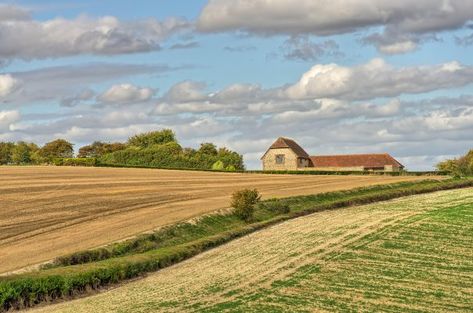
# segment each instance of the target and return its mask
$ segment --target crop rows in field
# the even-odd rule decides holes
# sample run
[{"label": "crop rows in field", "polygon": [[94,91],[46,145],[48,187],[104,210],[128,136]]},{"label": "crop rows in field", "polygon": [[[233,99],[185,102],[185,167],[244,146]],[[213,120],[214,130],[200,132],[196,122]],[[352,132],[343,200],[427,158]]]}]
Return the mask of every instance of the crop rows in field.
[{"label": "crop rows in field", "polygon": [[265,197],[282,197],[346,189],[377,184],[424,179],[415,177],[353,176],[302,176],[199,172],[143,169],[62,167],[0,167],[0,274],[46,261],[62,255],[106,244],[166,225],[189,219],[228,206],[231,193],[235,190],[245,188],[258,188]]},{"label": "crop rows in field", "polygon": [[473,189],[464,189],[404,198],[388,202],[324,212],[286,222],[247,236],[152,275],[147,278],[92,297],[40,309],[46,312],[140,312],[159,311],[180,312],[184,311],[217,312],[224,310],[246,312],[289,312],[325,311],[358,312],[470,312],[473,307],[473,250],[470,245],[473,240]]}]

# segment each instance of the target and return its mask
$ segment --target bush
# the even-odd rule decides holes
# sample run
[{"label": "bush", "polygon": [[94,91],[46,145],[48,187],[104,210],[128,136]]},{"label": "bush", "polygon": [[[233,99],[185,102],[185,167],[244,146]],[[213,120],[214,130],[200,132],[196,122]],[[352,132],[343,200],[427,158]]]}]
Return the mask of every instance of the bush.
[{"label": "bush", "polygon": [[221,161],[219,160],[215,162],[212,166],[212,170],[223,170],[224,168],[224,163]]},{"label": "bush", "polygon": [[449,174],[457,177],[466,176],[473,176],[473,150],[470,150],[467,154],[457,159],[450,160],[446,160],[437,164],[436,168],[440,171],[448,172]]},{"label": "bush", "polygon": [[285,202],[278,199],[277,199],[266,202],[260,203],[260,207],[274,213],[281,214],[286,214],[290,212],[290,206]]},{"label": "bush", "polygon": [[235,166],[231,165],[228,166],[224,169],[227,171],[236,171],[236,170]]},{"label": "bush", "polygon": [[96,164],[96,159],[94,158],[70,158],[66,159],[63,159],[63,165],[66,166],[95,166]]},{"label": "bush", "polygon": [[256,189],[250,190],[252,189],[245,189],[243,190],[237,191],[233,193],[231,205],[234,209],[234,214],[244,221],[248,222],[252,220],[256,204],[261,200],[261,196]]}]

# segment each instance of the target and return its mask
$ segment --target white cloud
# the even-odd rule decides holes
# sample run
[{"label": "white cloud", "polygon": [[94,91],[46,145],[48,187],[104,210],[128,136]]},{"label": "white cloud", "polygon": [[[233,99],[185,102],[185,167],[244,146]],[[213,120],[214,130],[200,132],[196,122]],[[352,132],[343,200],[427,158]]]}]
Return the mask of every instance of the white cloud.
[{"label": "white cloud", "polygon": [[177,18],[169,18],[163,21],[159,21],[153,18],[145,20],[129,21],[122,21],[115,17],[109,16],[94,18],[83,15],[73,19],[56,18],[44,21],[33,20],[22,7],[16,7],[11,6],[0,6],[0,58],[9,59],[23,59],[27,60],[34,59],[51,58],[82,54],[108,55],[149,51],[159,49],[159,43],[176,32],[190,27],[190,23],[183,19]]},{"label": "white cloud", "polygon": [[388,54],[395,54],[404,53],[415,50],[417,47],[417,43],[413,42],[415,41],[407,40],[409,41],[397,42],[391,44],[383,45],[379,46],[379,50],[383,53]]},{"label": "white cloud", "polygon": [[171,87],[167,93],[162,97],[167,101],[173,103],[183,103],[196,101],[200,101],[206,98],[204,90],[206,88],[206,84],[201,82],[189,81],[185,81],[178,83]]},{"label": "white cloud", "polygon": [[0,111],[0,131],[9,131],[14,130],[13,124],[19,121],[21,117],[19,111],[14,110],[12,111]]},{"label": "white cloud", "polygon": [[0,4],[0,22],[22,21],[30,19],[30,15],[28,11],[25,9],[17,6],[5,4]]},{"label": "white cloud", "polygon": [[[328,101],[333,104],[337,101],[344,105],[330,106],[338,114],[348,101],[366,101],[381,98],[387,98],[398,97],[405,94],[418,94],[443,89],[462,87],[473,83],[473,67],[461,64],[455,61],[437,65],[397,67],[389,64],[381,59],[373,59],[367,63],[350,67],[343,66],[336,64],[317,64],[301,76],[298,82],[271,89],[265,89],[256,84],[247,84],[237,83],[216,91],[205,91],[206,85],[200,82],[187,81],[176,84],[161,98],[157,102],[154,113],[160,115],[186,113],[218,113],[230,116],[236,114],[275,114],[280,113],[287,114],[292,111],[304,112],[309,111],[315,114],[314,110],[320,103],[327,105]],[[389,106],[382,107],[385,113],[398,109],[395,98]],[[373,109],[370,104],[365,104],[373,113],[382,114],[379,108]],[[327,114],[326,109],[316,114]],[[365,109],[360,105],[357,109]]]},{"label": "white cloud", "polygon": [[[382,51],[390,53],[401,53],[414,49],[414,41],[409,42],[401,37],[408,34],[414,37],[422,36],[426,34],[462,28],[469,21],[473,21],[473,2],[469,0],[400,0],[396,1],[386,0],[340,0],[324,1],[298,0],[296,6],[292,0],[210,0],[199,16],[198,27],[201,31],[212,32],[237,30],[264,35],[286,34],[290,35],[311,34],[323,36],[353,32],[374,27],[384,27],[384,32],[380,35],[385,41],[391,39],[391,42],[379,43],[378,48]],[[391,38],[399,36],[398,42],[393,42]]]},{"label": "white cloud", "polygon": [[111,87],[101,95],[98,98],[101,102],[109,104],[128,104],[132,103],[143,102],[151,99],[154,94],[154,90],[150,88],[142,88],[135,86],[131,84],[119,84]]},{"label": "white cloud", "polygon": [[4,75],[0,75],[0,99],[7,96],[8,95],[14,91],[20,84],[18,80],[10,75],[11,74],[8,74]]},{"label": "white cloud", "polygon": [[285,92],[290,99],[333,98],[355,100],[365,100],[380,97],[392,97],[404,94],[410,94],[423,93],[440,89],[464,86],[473,82],[473,67],[454,62],[437,65],[425,66],[397,67],[387,64],[383,59],[374,59],[367,63],[353,67],[346,67],[335,64],[316,65],[303,75],[297,83],[287,88]]}]

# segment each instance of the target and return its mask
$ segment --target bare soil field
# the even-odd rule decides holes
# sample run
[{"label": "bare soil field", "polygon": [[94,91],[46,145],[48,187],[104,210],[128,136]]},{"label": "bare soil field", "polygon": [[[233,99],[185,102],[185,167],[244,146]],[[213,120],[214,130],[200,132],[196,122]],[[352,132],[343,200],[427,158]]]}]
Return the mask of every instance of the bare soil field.
[{"label": "bare soil field", "polygon": [[145,169],[64,167],[0,167],[0,274],[40,263],[61,255],[106,244],[166,225],[185,220],[228,206],[231,193],[236,190],[244,188],[257,188],[265,198],[274,197],[283,197],[347,189],[371,185],[423,179],[419,177],[349,176],[274,175],[202,172]]},{"label": "bare soil field", "polygon": [[473,188],[408,197],[369,205],[322,212],[285,222],[236,240],[142,279],[90,297],[36,309],[36,312],[284,312],[473,312],[473,251],[470,246],[473,239]]}]

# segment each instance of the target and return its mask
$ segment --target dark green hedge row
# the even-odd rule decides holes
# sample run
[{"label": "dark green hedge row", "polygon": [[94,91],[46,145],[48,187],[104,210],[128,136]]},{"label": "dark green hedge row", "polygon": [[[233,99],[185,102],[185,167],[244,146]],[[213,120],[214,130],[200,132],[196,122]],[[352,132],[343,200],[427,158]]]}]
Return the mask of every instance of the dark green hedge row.
[{"label": "dark green hedge row", "polygon": [[92,167],[97,165],[97,159],[93,158],[56,158],[54,159],[53,160],[53,164],[57,166],[81,166]]},{"label": "dark green hedge row", "polygon": [[257,230],[286,220],[320,211],[370,203],[411,195],[458,188],[473,187],[473,179],[460,179],[439,181],[431,180],[361,188],[351,191],[327,193],[319,195],[293,197],[280,200],[289,205],[291,210],[288,214],[273,215],[262,212],[257,212],[258,219],[248,224],[227,224],[228,216],[222,214],[219,228],[220,232],[212,232],[189,230],[191,233],[184,232],[180,234],[182,240],[178,240],[173,243],[172,238],[168,238],[168,244],[142,253],[133,253],[134,240],[129,242],[131,248],[128,253],[122,256],[110,258],[100,261],[69,266],[57,267],[30,273],[0,278],[0,311],[30,307],[42,302],[48,302],[60,298],[69,298],[159,269],[176,263],[193,256],[201,252]]},{"label": "dark green hedge row", "polygon": [[100,163],[113,165],[114,164],[132,166],[139,166],[165,168],[174,168],[211,169],[214,164],[218,161],[222,162],[224,168],[230,166],[235,169],[244,170],[243,157],[237,153],[226,149],[215,150],[211,153],[207,153],[196,151],[185,152],[176,142],[171,144],[159,145],[143,148],[130,147],[126,149],[117,151],[103,155],[99,159]]}]

